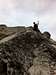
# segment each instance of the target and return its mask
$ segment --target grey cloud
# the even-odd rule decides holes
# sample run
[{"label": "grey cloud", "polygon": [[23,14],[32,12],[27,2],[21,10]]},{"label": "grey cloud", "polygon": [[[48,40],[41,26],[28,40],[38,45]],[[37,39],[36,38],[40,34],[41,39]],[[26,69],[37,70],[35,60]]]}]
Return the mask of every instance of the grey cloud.
[{"label": "grey cloud", "polygon": [[[11,24],[12,22],[13,24],[15,20],[15,23],[18,22],[17,25],[19,23],[18,20],[21,21],[22,20],[22,24],[26,22],[23,22],[24,21],[26,20],[27,25],[28,23],[28,19],[29,21],[29,22],[32,21],[32,15],[33,17],[35,16],[40,18],[40,23],[42,24],[40,28],[43,27],[44,31],[46,27],[47,28],[48,28],[51,33],[54,31],[55,33],[54,28],[56,28],[56,24],[55,26],[56,22],[56,0],[0,0],[0,24],[2,22],[6,22],[7,24],[7,22]],[[35,13],[33,15],[30,14]],[[44,26],[45,24],[46,26],[47,27]],[[30,17],[31,19],[29,20]],[[25,15],[26,13],[26,17]]]}]

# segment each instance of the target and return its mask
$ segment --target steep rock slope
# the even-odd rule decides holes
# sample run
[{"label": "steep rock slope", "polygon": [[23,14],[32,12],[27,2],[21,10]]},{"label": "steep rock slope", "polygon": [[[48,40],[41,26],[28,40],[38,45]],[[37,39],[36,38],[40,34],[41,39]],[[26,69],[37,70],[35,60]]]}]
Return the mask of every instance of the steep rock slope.
[{"label": "steep rock slope", "polygon": [[[42,75],[40,74],[38,69],[40,65],[44,62],[44,63],[47,62],[48,64],[47,68],[48,66],[48,71],[46,70],[48,73],[46,73],[46,75],[51,75],[49,73],[49,65],[52,65],[53,62],[55,63],[53,65],[56,65],[56,48],[53,41],[46,37],[47,36],[43,34],[39,31],[35,31],[32,29],[28,29],[27,31],[27,28],[25,32],[17,33],[17,36],[16,36],[10,40],[0,44],[0,57],[1,61],[2,61],[8,64],[9,62],[9,66],[7,66],[14,69],[12,70],[16,72],[14,74],[17,75],[30,75],[28,74],[33,75]],[[35,74],[34,67],[37,71],[36,74]],[[45,74],[45,70],[44,70],[43,74]],[[7,72],[8,74],[10,73],[8,72]],[[13,75],[13,73],[12,71],[12,75]],[[37,65],[37,69],[36,67]],[[41,71],[41,68],[40,69]]]}]

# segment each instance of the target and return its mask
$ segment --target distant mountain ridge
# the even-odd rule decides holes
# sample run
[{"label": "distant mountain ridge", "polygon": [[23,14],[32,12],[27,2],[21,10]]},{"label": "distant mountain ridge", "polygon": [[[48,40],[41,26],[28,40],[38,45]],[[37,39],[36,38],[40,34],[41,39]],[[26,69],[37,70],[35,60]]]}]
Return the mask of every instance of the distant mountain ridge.
[{"label": "distant mountain ridge", "polygon": [[1,39],[8,36],[18,32],[25,31],[25,27],[23,26],[12,27],[8,27],[4,24],[0,24],[0,39]]}]

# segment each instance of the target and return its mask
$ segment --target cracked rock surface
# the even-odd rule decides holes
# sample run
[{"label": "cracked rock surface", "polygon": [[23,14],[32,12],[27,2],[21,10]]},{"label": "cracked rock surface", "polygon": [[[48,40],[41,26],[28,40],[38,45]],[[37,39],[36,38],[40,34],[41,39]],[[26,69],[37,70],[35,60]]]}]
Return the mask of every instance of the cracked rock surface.
[{"label": "cracked rock surface", "polygon": [[53,61],[55,66],[56,64],[56,46],[55,48],[56,44],[56,43],[53,42],[53,40],[49,40],[52,38],[48,38],[44,35],[43,34],[43,33],[37,31],[37,32],[33,30],[26,30],[26,31],[21,33],[17,33],[17,36],[10,40],[5,42],[5,43],[0,44],[0,59],[4,61],[5,62],[10,64],[10,68],[11,66],[12,68],[17,70],[18,72],[14,75],[50,75],[50,65],[52,65]]}]

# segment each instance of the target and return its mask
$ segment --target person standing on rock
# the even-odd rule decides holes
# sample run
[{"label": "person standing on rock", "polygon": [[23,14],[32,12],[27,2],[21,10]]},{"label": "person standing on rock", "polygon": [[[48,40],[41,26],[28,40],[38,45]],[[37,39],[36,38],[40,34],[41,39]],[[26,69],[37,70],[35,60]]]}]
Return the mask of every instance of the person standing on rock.
[{"label": "person standing on rock", "polygon": [[34,26],[33,30],[36,31],[40,30],[38,28],[39,22],[39,20],[37,24],[34,22],[33,21]]}]

